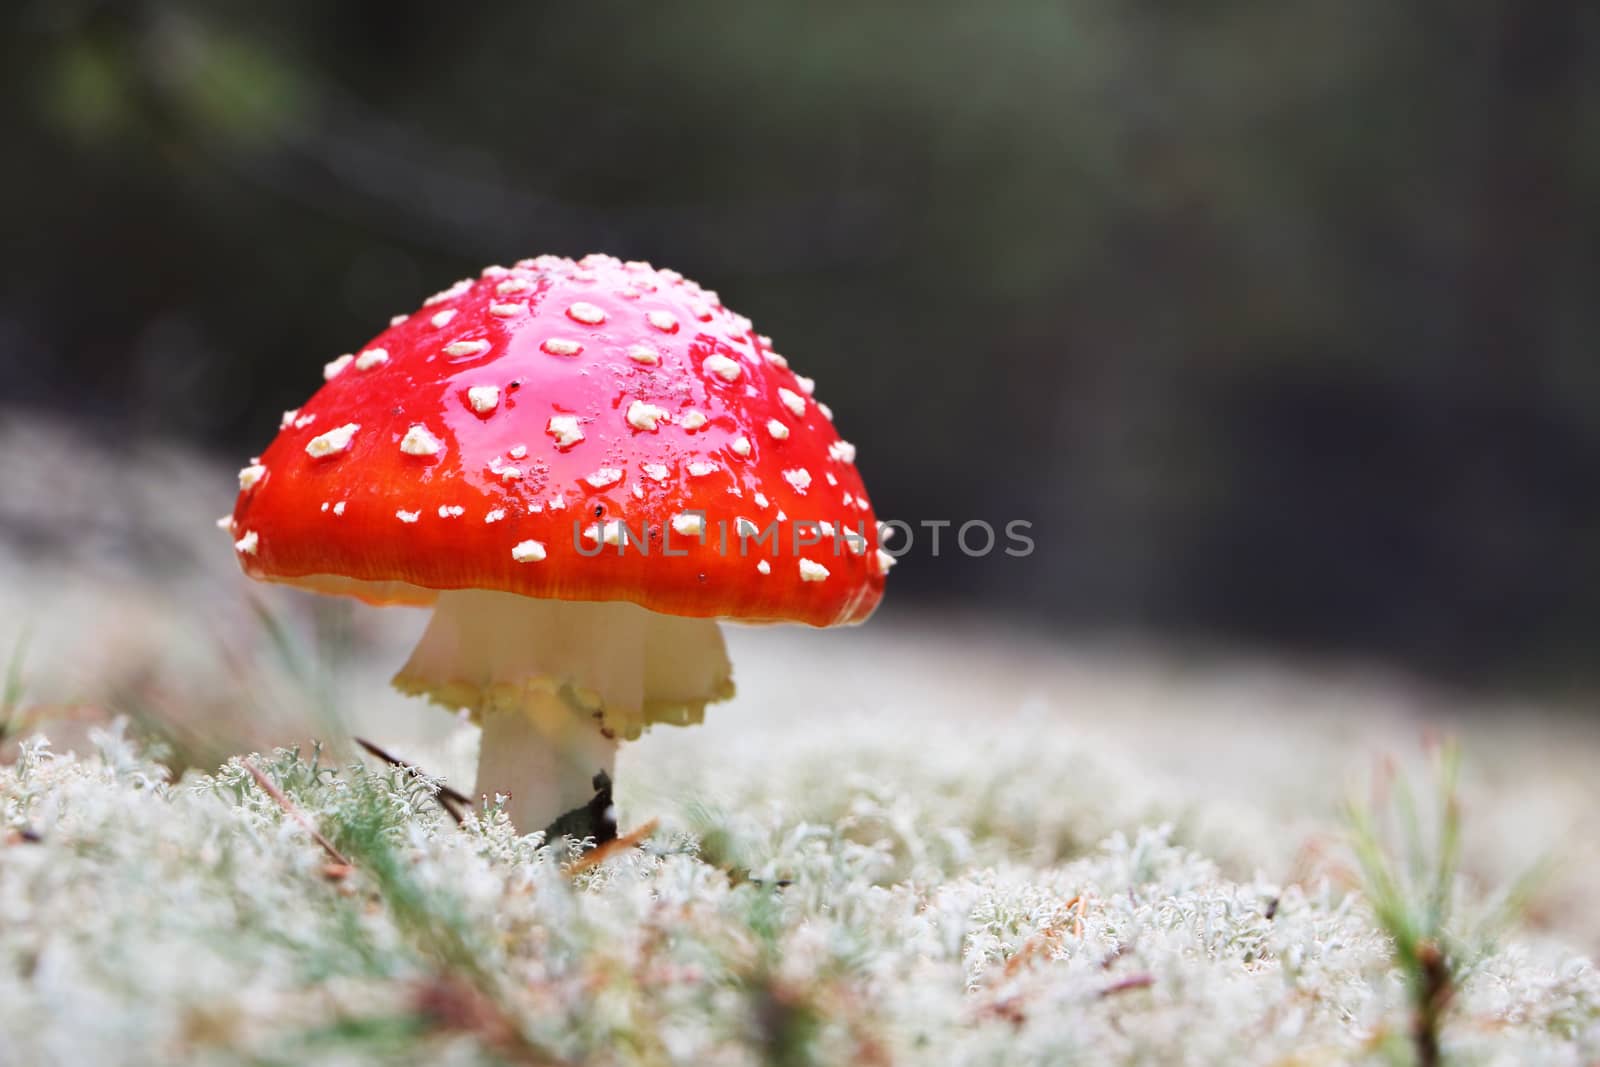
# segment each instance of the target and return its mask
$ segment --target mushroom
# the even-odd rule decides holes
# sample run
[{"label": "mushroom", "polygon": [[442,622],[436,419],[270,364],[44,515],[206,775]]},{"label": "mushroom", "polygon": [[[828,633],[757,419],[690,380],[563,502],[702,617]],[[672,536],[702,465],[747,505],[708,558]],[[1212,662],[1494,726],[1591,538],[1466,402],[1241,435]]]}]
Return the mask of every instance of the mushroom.
[{"label": "mushroom", "polygon": [[698,724],[707,704],[733,696],[732,674],[718,620],[827,626],[862,622],[878,605],[889,563],[850,446],[773,345],[708,291],[675,273],[600,255],[572,260],[545,255],[459,282],[325,370],[327,380],[251,466],[229,524],[240,564],[251,577],[385,605],[432,606],[432,621],[393,683],[399,690],[469,714],[482,728],[478,794],[503,797],[518,829],[608,835],[593,813],[606,805],[618,744],[657,724]]}]

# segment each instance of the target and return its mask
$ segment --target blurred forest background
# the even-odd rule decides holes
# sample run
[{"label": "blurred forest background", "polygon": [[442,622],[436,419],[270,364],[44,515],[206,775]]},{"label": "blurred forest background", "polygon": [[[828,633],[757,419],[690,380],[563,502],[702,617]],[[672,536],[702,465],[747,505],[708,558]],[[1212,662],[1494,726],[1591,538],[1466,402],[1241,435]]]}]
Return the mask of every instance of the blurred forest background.
[{"label": "blurred forest background", "polygon": [[[1080,633],[1122,632],[1389,658],[1447,676],[1560,685],[1595,676],[1600,635],[1600,6],[1580,0],[1289,0],[846,3],[525,3],[12,0],[3,13],[5,282],[0,297],[0,411],[56,411],[98,436],[111,467],[130,438],[184,439],[232,463],[258,449],[317,383],[319,367],[456,277],[535,253],[604,251],[672,266],[718,291],[818,382],[860,459],[882,518],[1032,520],[1038,552],[1024,560],[915,553],[897,570],[888,607],[1006,612]],[[0,500],[0,532],[27,537],[26,501]]]}]

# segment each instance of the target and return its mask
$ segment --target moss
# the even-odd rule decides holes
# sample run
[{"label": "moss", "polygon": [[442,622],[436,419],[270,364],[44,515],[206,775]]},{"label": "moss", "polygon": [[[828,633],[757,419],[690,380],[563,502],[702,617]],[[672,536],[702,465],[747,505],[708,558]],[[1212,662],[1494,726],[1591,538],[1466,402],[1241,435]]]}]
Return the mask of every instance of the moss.
[{"label": "moss", "polygon": [[[433,781],[403,770],[333,767],[314,749],[254,757],[291,803],[352,862],[340,869],[238,762],[175,782],[120,730],[105,731],[88,757],[59,757],[32,741],[0,776],[0,1026],[21,1062],[660,1063],[1243,1063],[1407,1061],[1414,998],[1391,928],[1356,894],[1321,876],[1283,885],[1235,877],[1158,826],[1110,835],[1073,857],[1008,858],[916,805],[938,768],[894,771],[833,748],[835,816],[810,822],[776,802],[731,808],[694,804],[644,843],[578,875],[536,835],[519,839],[496,810],[474,811],[459,828],[432,803]],[[1472,1063],[1582,1063],[1600,1051],[1600,980],[1583,957],[1528,940],[1474,941],[1471,967],[1459,968],[1442,1042],[1447,1058]],[[767,781],[789,802],[792,781]],[[1033,838],[1012,820],[1004,837]],[[697,833],[719,845],[699,855]]]}]

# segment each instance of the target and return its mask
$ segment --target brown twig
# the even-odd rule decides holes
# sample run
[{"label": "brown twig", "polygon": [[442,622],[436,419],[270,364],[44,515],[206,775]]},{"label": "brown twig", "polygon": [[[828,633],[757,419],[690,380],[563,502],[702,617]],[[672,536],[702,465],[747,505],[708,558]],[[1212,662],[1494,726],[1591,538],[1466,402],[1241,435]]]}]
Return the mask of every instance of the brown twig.
[{"label": "brown twig", "polygon": [[[1002,973],[1007,978],[1012,977],[1035,957],[1043,952],[1056,949],[1061,944],[1063,920],[1048,923],[1026,941],[1004,964]],[[1081,893],[1063,902],[1062,913],[1071,916],[1073,936],[1081,940],[1084,934],[1084,924],[1088,900]]]},{"label": "brown twig", "polygon": [[1130,991],[1150,988],[1154,984],[1155,978],[1149,974],[1138,974],[1118,981],[1107,986],[1100,990],[1098,996],[1103,998]]},{"label": "brown twig", "polygon": [[420,984],[414,994],[414,1010],[432,1027],[439,1030],[472,1034],[500,1056],[503,1062],[531,1067],[570,1067],[570,1061],[557,1058],[553,1053],[536,1045],[523,1031],[513,1011],[493,991],[462,976],[445,973],[433,976]]},{"label": "brown twig", "polygon": [[575,875],[591,869],[617,853],[638,846],[654,834],[658,825],[658,820],[651,819],[636,829],[599,845],[572,863],[567,870],[568,875]]},{"label": "brown twig", "polygon": [[1412,1025],[1412,1035],[1419,1067],[1437,1067],[1441,1062],[1440,1033],[1443,1014],[1454,994],[1450,967],[1443,953],[1434,941],[1428,940],[1419,945],[1417,953],[1421,983],[1416,992],[1416,1005]]},{"label": "brown twig", "polygon": [[249,772],[259,787],[278,804],[283,811],[308,831],[320,846],[325,850],[335,863],[348,868],[352,866],[351,861],[339,851],[292,802],[250,759],[246,758],[240,762]]},{"label": "brown twig", "polygon": [[[466,796],[440,781],[435,797],[442,809],[459,825],[463,822],[464,817],[461,808],[472,808],[472,801]],[[395,756],[368,740],[358,737],[353,739],[371,755],[393,766],[402,768],[413,774],[421,776],[427,775],[418,766]]]}]

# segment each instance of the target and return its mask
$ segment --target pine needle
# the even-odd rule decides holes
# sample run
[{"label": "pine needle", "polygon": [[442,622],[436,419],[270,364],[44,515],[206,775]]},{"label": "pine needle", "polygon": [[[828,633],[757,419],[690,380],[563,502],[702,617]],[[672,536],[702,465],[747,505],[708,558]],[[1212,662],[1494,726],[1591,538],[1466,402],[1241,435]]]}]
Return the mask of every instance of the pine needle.
[{"label": "pine needle", "polygon": [[339,851],[292,802],[249,758],[241,759],[241,764],[251,775],[259,787],[281,807],[283,811],[309,832],[334,862],[347,868],[353,866],[348,858]]}]

